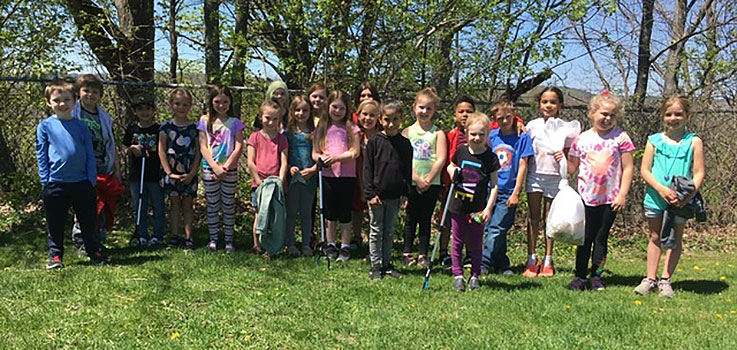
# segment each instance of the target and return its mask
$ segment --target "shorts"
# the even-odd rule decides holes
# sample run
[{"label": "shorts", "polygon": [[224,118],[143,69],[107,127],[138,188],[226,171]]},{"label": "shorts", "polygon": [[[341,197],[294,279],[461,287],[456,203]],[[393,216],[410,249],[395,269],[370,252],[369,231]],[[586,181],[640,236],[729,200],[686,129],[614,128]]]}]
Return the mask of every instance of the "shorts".
[{"label": "shorts", "polygon": [[528,174],[526,181],[526,193],[542,193],[544,197],[549,198],[554,198],[557,194],[559,190],[559,186],[561,179],[560,175],[534,174]]},{"label": "shorts", "polygon": [[[654,218],[663,217],[665,212],[665,209],[658,209],[652,208],[645,206],[644,209],[644,213],[646,218]],[[675,216],[674,221],[674,225],[684,225],[687,221],[687,219],[679,216]]]},{"label": "shorts", "polygon": [[351,222],[351,215],[354,190],[356,178],[339,178],[323,177],[323,192],[324,198],[323,202],[324,216],[326,221],[338,221],[344,224]]},{"label": "shorts", "polygon": [[161,180],[165,194],[169,196],[188,196],[193,198],[197,197],[198,182],[198,178],[196,175],[189,184],[185,184],[181,181],[171,182],[168,176],[164,176]]}]

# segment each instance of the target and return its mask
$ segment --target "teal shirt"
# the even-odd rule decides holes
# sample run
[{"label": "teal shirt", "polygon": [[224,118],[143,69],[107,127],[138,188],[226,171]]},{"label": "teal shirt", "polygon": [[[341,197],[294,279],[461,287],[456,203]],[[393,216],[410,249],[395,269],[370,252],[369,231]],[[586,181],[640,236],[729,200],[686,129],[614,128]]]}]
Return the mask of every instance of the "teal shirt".
[{"label": "teal shirt", "polygon": [[[651,171],[656,180],[666,187],[669,187],[674,175],[683,176],[690,179],[693,178],[692,170],[693,160],[692,140],[697,135],[693,133],[685,133],[679,145],[669,144],[664,141],[662,132],[648,137],[648,141],[654,146],[655,150]],[[654,188],[649,185],[647,185],[644,206],[652,209],[663,210],[667,208],[667,203]]]}]

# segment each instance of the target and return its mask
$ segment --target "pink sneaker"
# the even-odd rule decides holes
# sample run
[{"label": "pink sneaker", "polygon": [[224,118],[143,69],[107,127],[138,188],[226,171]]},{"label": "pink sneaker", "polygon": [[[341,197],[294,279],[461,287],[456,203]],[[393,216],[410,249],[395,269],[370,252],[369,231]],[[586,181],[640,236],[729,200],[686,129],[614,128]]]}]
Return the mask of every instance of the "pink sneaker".
[{"label": "pink sneaker", "polygon": [[536,260],[534,265],[526,265],[525,269],[522,275],[526,277],[537,277],[540,271],[540,265]]},{"label": "pink sneaker", "polygon": [[538,276],[546,277],[550,277],[554,276],[555,272],[553,265],[552,264],[550,265],[543,265]]}]

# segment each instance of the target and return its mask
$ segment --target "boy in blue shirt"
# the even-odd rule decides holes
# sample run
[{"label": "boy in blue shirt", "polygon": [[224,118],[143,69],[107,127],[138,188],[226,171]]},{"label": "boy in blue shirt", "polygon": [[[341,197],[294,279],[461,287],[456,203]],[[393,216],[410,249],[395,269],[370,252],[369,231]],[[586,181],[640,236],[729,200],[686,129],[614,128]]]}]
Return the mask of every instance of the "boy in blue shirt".
[{"label": "boy in blue shirt", "polygon": [[498,172],[498,193],[492,216],[486,227],[486,236],[482,258],[481,274],[488,274],[491,270],[507,275],[513,274],[507,254],[507,233],[514,223],[516,209],[526,176],[528,158],[534,155],[531,139],[527,133],[523,132],[518,135],[517,128],[518,120],[512,104],[507,101],[499,101],[492,107],[491,113],[493,120],[499,125],[499,129],[492,130],[489,137],[489,145],[492,152],[496,154],[500,164]]},{"label": "boy in blue shirt", "polygon": [[74,103],[74,88],[70,83],[51,83],[45,90],[46,103],[52,110],[54,114],[38,124],[36,135],[36,151],[39,177],[43,187],[43,199],[50,253],[46,268],[55,269],[63,267],[63,239],[69,207],[73,207],[81,228],[81,235],[91,261],[100,264],[107,260],[101,250],[100,244],[95,237],[96,195],[95,188],[97,172],[90,133],[85,122],[72,118],[71,113]]}]

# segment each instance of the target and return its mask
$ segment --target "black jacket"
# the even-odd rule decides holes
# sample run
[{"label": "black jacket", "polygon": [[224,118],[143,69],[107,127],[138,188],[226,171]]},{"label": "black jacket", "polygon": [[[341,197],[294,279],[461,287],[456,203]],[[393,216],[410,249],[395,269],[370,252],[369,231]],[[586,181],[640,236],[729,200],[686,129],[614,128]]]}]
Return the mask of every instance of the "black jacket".
[{"label": "black jacket", "polygon": [[412,181],[412,159],[413,151],[410,141],[400,134],[390,137],[380,132],[373,136],[367,143],[365,150],[363,164],[363,180],[364,196],[367,201],[378,195],[382,199],[396,199],[407,194]]}]

